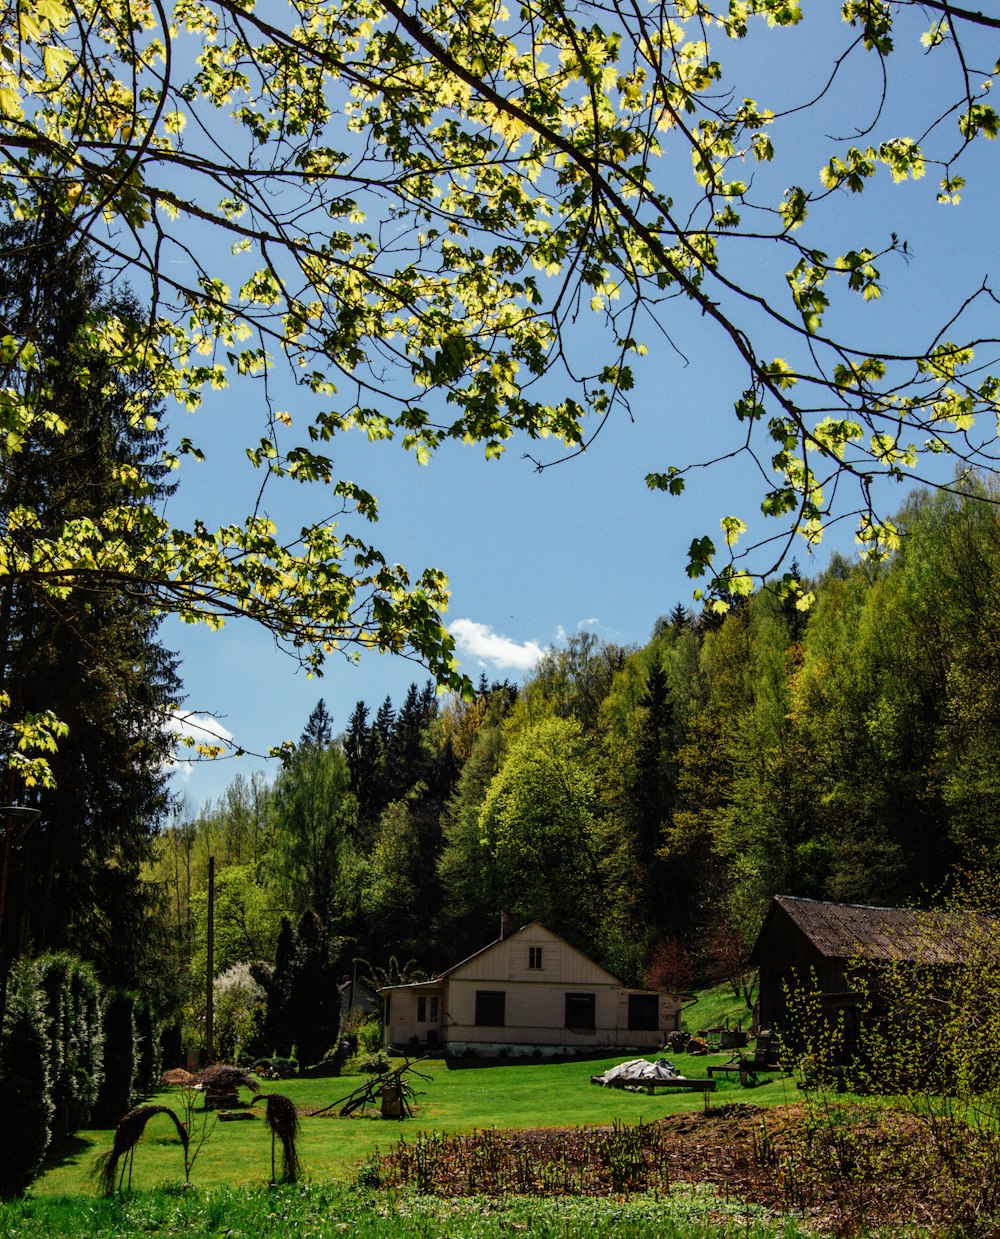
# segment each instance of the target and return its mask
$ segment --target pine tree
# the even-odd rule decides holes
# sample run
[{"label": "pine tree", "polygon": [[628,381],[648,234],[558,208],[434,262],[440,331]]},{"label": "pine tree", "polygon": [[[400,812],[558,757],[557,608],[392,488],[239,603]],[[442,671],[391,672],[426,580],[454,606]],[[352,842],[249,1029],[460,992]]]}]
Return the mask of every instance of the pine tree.
[{"label": "pine tree", "polygon": [[[6,577],[0,596],[0,683],[18,714],[51,708],[70,730],[49,760],[56,786],[39,793],[40,820],[27,837],[7,892],[2,948],[7,959],[27,949],[71,949],[98,963],[105,981],[132,985],[146,972],[143,956],[149,908],[138,876],[167,803],[166,761],[170,743],[163,723],[179,687],[174,657],[159,644],[156,599],[139,591],[74,588],[57,594],[39,587],[28,572]],[[160,454],[162,440],[139,373],[126,376],[113,372],[89,341],[95,323],[135,323],[138,312],[133,298],[103,290],[87,252],[61,250],[38,224],[0,229],[0,334],[22,334],[29,320],[39,349],[28,383],[35,383],[47,415],[66,427],[58,434],[41,418],[19,452],[0,461],[0,518],[8,529],[15,509],[31,510],[35,519],[14,535],[26,552],[39,539],[61,536],[68,523],[92,524],[141,550],[143,531],[129,528],[128,513],[139,502],[165,498],[170,492]],[[15,759],[12,736],[0,736],[8,765]]]}]

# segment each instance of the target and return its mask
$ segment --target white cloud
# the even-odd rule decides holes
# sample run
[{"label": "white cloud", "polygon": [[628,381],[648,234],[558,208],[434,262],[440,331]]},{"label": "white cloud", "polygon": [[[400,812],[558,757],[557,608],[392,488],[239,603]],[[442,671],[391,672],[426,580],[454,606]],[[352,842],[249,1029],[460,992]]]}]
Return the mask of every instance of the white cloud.
[{"label": "white cloud", "polygon": [[496,633],[486,625],[467,619],[457,619],[448,627],[461,656],[476,660],[481,667],[489,665],[498,670],[507,669],[530,671],[536,666],[543,654],[543,649],[534,641],[518,643],[503,635]]},{"label": "white cloud", "polygon": [[189,758],[185,758],[184,754],[195,752],[190,746],[183,743],[185,738],[192,740],[197,745],[220,745],[228,750],[233,747],[234,737],[231,732],[212,716],[180,711],[173,711],[166,721],[166,729],[177,737],[173,759],[168,764],[169,768],[179,770],[186,782],[194,770],[194,762]]}]

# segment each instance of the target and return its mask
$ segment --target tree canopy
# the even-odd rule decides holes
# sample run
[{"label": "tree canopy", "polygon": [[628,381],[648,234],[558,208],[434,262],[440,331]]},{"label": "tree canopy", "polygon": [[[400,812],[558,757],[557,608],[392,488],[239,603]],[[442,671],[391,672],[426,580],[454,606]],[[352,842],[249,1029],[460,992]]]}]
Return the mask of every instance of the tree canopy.
[{"label": "tree canopy", "polygon": [[[2,10],[0,190],[9,212],[36,229],[28,245],[39,264],[81,245],[138,289],[149,311],[141,325],[104,312],[88,330],[116,370],[150,376],[135,415],[145,417],[151,394],[197,408],[204,392],[286,361],[308,394],[306,414],[277,408],[261,385],[262,418],[246,448],[263,487],[315,482],[330,490],[336,514],[299,530],[277,530],[261,503],[246,520],[176,530],[134,481],[137,502],[33,542],[23,555],[5,533],[3,570],[48,593],[87,588],[142,591],[154,605],[195,623],[248,615],[314,668],[332,651],[365,645],[417,655],[443,683],[460,684],[440,614],[448,593],[441,573],[389,564],[363,531],[378,513],[370,491],[337,475],[326,444],[343,431],[399,440],[423,461],[447,439],[477,442],[493,456],[517,433],[556,440],[556,453],[582,449],[616,408],[626,411],[639,359],[653,345],[671,347],[678,304],[704,319],[741,376],[732,394],[734,440],[720,454],[741,457],[760,482],[759,507],[779,532],[741,540],[754,514],[721,513],[721,531],[692,542],[688,572],[711,582],[722,608],[775,568],[796,534],[815,544],[827,522],[853,511],[863,547],[877,557],[894,547],[899,533],[879,509],[877,480],[912,476],[949,486],[936,461],[993,468],[997,400],[989,284],[949,290],[918,340],[874,342],[861,307],[875,301],[912,254],[891,213],[849,238],[844,205],[880,182],[933,177],[942,210],[960,200],[970,151],[999,128],[987,94],[996,66],[986,49],[1000,18],[934,1],[846,0],[839,24],[790,0],[731,0],[729,5],[533,0],[511,10],[485,0],[401,4],[393,0],[299,0],[258,10],[247,0],[14,0]],[[8,456],[30,449],[36,429],[59,430],[35,356],[39,322],[3,335],[0,429]],[[803,97],[776,105],[743,92],[747,62],[769,57],[779,34],[793,29],[799,48],[821,48],[828,65]],[[677,495],[691,470],[719,458],[713,443],[702,460],[653,461],[647,484]],[[179,437],[165,459],[201,454],[196,442]],[[142,551],[122,549],[122,525],[141,533]],[[875,82],[874,106],[855,87],[858,73]],[[803,114],[812,135],[801,163]]]}]

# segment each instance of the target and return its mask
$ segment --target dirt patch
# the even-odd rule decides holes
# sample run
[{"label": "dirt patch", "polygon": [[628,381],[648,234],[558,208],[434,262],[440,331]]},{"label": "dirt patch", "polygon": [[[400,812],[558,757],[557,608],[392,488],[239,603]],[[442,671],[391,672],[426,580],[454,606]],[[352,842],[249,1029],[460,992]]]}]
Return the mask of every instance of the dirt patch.
[{"label": "dirt patch", "polygon": [[466,1136],[422,1136],[404,1141],[381,1161],[382,1181],[446,1195],[521,1193],[542,1194],[608,1194],[647,1190],[668,1191],[682,1184],[711,1184],[725,1199],[763,1205],[777,1214],[793,1214],[821,1233],[854,1234],[875,1227],[923,1226],[932,1230],[997,1235],[1000,1136],[958,1122],[839,1101],[832,1103],[769,1107],[735,1104],[670,1116],[653,1123],[596,1128],[477,1132]]}]

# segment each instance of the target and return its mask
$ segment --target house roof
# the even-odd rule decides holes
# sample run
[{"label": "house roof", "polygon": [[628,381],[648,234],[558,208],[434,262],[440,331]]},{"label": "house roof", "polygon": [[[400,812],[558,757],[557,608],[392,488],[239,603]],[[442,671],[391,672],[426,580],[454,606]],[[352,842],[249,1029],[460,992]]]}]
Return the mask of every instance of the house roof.
[{"label": "house roof", "polygon": [[799,929],[820,956],[833,959],[857,958],[874,961],[905,961],[929,964],[956,963],[982,951],[987,944],[992,952],[996,947],[997,921],[985,914],[968,911],[936,911],[833,903],[780,895],[774,897],[750,957],[751,962],[758,965],[773,957],[781,916],[786,917]]},{"label": "house roof", "polygon": [[391,989],[414,989],[437,985],[457,970],[491,950],[502,942],[529,927],[525,926],[520,929],[502,936],[492,941],[457,963],[433,976],[429,980],[398,985],[381,987],[378,992],[381,993]]},{"label": "house roof", "polygon": [[[380,987],[379,993],[397,989],[418,989],[437,986],[468,965],[505,942],[533,929],[542,931],[550,938],[554,939],[579,955],[584,955],[557,934],[543,926],[540,922],[535,921],[492,941],[462,960],[438,973],[428,981],[411,983],[406,985]],[[659,993],[663,991],[645,989],[641,987],[625,987],[619,978],[600,965],[596,965],[614,984],[628,989],[630,993]]]}]

